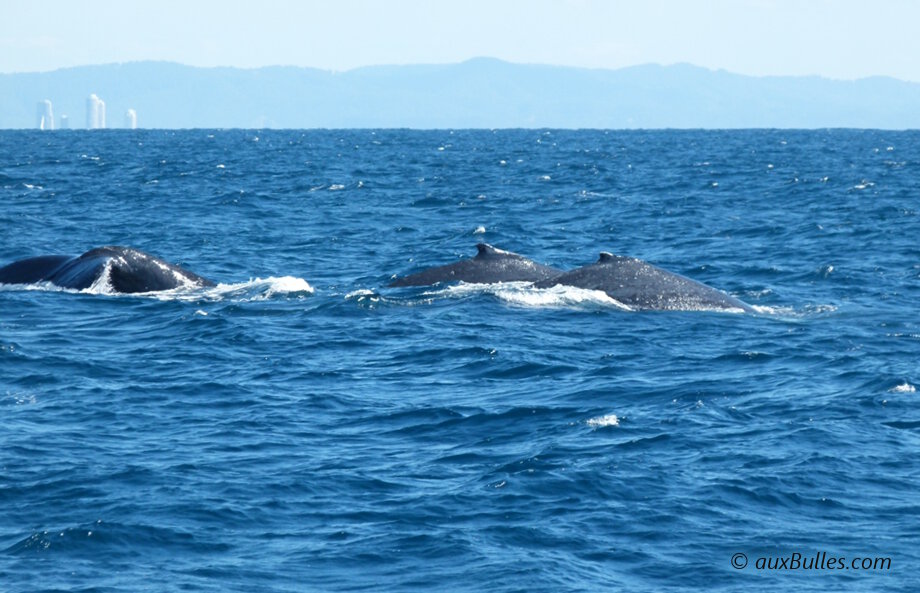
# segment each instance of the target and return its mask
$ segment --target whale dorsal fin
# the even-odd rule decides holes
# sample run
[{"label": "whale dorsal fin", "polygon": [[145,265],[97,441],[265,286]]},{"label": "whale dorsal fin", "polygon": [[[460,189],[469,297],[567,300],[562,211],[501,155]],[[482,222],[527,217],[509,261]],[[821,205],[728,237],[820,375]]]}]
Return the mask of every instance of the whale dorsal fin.
[{"label": "whale dorsal fin", "polygon": [[598,262],[596,263],[601,263],[610,262],[616,260],[618,257],[609,252],[604,251],[600,252]]},{"label": "whale dorsal fin", "polygon": [[486,243],[478,243],[477,246],[477,257],[483,257],[501,255],[508,255],[509,252],[504,251]]}]

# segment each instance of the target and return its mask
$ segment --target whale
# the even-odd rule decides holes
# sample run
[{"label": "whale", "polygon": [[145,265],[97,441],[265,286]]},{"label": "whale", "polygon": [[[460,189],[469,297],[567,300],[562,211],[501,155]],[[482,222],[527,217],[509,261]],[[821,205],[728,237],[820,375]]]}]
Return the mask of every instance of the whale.
[{"label": "whale", "polygon": [[750,305],[715,288],[681,275],[663,269],[636,258],[616,255],[602,251],[597,262],[564,273],[553,278],[534,282],[534,288],[549,288],[559,285],[602,291],[626,308],[636,311],[688,311],[709,310],[755,312]]},{"label": "whale", "polygon": [[214,282],[169,262],[134,248],[117,246],[104,246],[92,249],[78,256],[54,255],[39,256],[16,261],[0,268],[0,284],[31,284],[47,282],[63,288],[82,290],[101,285],[108,291],[128,294],[163,291],[179,288],[214,287]]},{"label": "whale", "polygon": [[461,260],[455,263],[426,269],[416,273],[395,279],[387,286],[392,287],[427,286],[442,283],[460,282],[486,284],[505,282],[536,282],[550,279],[564,273],[559,269],[538,263],[518,254],[502,250],[485,243],[479,243],[477,247],[477,253],[474,257]]}]

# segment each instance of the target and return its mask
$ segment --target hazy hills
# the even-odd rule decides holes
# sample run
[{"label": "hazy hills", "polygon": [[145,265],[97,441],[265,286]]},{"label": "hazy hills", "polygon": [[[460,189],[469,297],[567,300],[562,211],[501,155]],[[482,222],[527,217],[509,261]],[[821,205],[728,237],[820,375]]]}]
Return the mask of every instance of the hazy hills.
[{"label": "hazy hills", "polygon": [[610,70],[515,64],[486,58],[446,65],[378,66],[339,72],[290,67],[269,67],[256,69],[198,68],[163,62],[143,62],[71,68],[44,73],[0,74],[0,128],[35,128],[37,101],[51,99],[56,119],[67,113],[72,128],[84,128],[87,97],[93,92],[106,102],[108,128],[122,128],[125,110],[135,108],[140,128],[313,128],[398,127],[421,128],[494,128],[527,127],[582,128],[726,128],[749,127],[809,128],[836,127],[889,128],[920,128],[920,84],[879,77],[846,82],[815,77],[751,77],[685,65],[648,65]]}]

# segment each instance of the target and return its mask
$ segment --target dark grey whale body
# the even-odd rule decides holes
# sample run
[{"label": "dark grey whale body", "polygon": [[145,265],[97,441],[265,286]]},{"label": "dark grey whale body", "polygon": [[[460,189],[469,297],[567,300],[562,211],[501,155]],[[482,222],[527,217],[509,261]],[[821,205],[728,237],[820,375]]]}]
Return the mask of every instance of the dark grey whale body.
[{"label": "dark grey whale body", "polygon": [[536,282],[562,275],[562,270],[537,263],[520,255],[498,249],[488,244],[480,243],[477,247],[478,252],[475,257],[461,260],[452,264],[427,269],[417,273],[397,279],[390,283],[389,287],[424,286],[440,283],[461,281],[469,283],[526,282]]},{"label": "dark grey whale body", "polygon": [[755,312],[749,305],[719,290],[678,274],[672,273],[635,258],[614,255],[603,251],[596,263],[569,271],[554,278],[536,282],[535,288],[547,288],[558,285],[563,285],[602,291],[615,300],[633,310],[735,310],[747,312]]},{"label": "dark grey whale body", "polygon": [[55,255],[34,257],[14,262],[0,269],[0,284],[30,284],[40,282],[49,282],[64,288],[83,290],[92,286],[107,274],[106,281],[112,291],[120,293],[136,293],[169,290],[181,287],[194,287],[215,286],[213,282],[185,269],[139,250],[128,247],[106,246],[93,249],[77,257]]}]

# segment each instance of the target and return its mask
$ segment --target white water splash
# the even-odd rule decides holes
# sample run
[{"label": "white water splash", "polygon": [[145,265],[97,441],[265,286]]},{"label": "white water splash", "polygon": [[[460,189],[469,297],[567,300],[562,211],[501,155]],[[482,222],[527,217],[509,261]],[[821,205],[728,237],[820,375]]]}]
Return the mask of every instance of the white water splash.
[{"label": "white water splash", "polygon": [[365,297],[372,297],[377,296],[375,292],[369,289],[359,289],[354,291],[350,292],[345,295],[346,300]]},{"label": "white water splash", "polygon": [[619,417],[615,414],[608,414],[605,415],[589,419],[585,423],[590,427],[595,428],[614,426],[619,426]]},{"label": "white water splash", "polygon": [[888,390],[889,392],[894,393],[912,393],[916,392],[916,387],[913,385],[906,382],[895,386]]},{"label": "white water splash", "polygon": [[443,288],[427,291],[423,293],[424,295],[454,297],[462,298],[468,296],[482,294],[493,294],[498,290],[509,287],[526,287],[531,283],[523,282],[493,283],[474,283],[462,281],[456,284],[449,285]]},{"label": "white water splash", "polygon": [[54,292],[78,292],[73,290],[64,288],[57,286],[50,282],[43,281],[41,282],[26,284],[0,284],[0,291],[31,291]]},{"label": "white water splash", "polygon": [[314,290],[307,281],[301,278],[290,276],[259,278],[252,279],[247,282],[228,284],[219,284],[214,287],[203,289],[201,295],[208,299],[219,300],[227,299],[249,301],[265,300],[279,295],[286,296],[313,294]]},{"label": "white water splash", "polygon": [[344,298],[349,301],[353,301],[359,303],[368,303],[375,304],[381,302],[382,298],[378,293],[368,289],[360,289],[347,293]]},{"label": "white water splash", "polygon": [[116,294],[112,296],[134,296],[149,297],[164,301],[223,301],[227,300],[245,302],[267,300],[279,296],[286,297],[313,294],[314,290],[307,281],[301,278],[289,276],[278,277],[256,278],[245,282],[226,284],[222,283],[212,287],[203,287],[197,286],[192,283],[170,290],[130,294],[131,295]]},{"label": "white water splash", "polygon": [[304,279],[292,276],[257,278],[244,282],[228,284],[221,284],[211,287],[201,287],[186,278],[181,278],[184,285],[168,290],[134,293],[119,293],[113,289],[110,278],[111,260],[105,264],[103,272],[92,285],[85,289],[79,290],[61,287],[49,282],[42,282],[30,284],[0,284],[0,291],[14,291],[18,290],[58,292],[99,295],[118,298],[153,298],[164,301],[217,301],[228,300],[251,301],[265,300],[280,296],[284,297],[308,295],[315,292],[312,286]]},{"label": "white water splash", "polygon": [[586,289],[570,286],[557,285],[550,288],[536,288],[528,282],[471,283],[462,282],[440,289],[427,291],[422,295],[432,297],[463,298],[479,295],[492,295],[512,305],[534,308],[558,308],[594,306],[611,307],[620,310],[630,311],[634,310],[610,297],[603,291]]},{"label": "white water splash", "polygon": [[611,307],[619,310],[632,311],[630,307],[612,298],[603,291],[560,285],[544,289],[535,288],[527,283],[504,284],[490,285],[490,292],[502,300],[511,304],[527,307],[542,308],[557,308],[590,306]]},{"label": "white water splash", "polygon": [[301,278],[290,276],[284,276],[282,277],[271,277],[263,281],[268,284],[268,289],[265,294],[266,298],[276,295],[303,294],[311,294],[315,292],[310,284],[305,280]]}]

